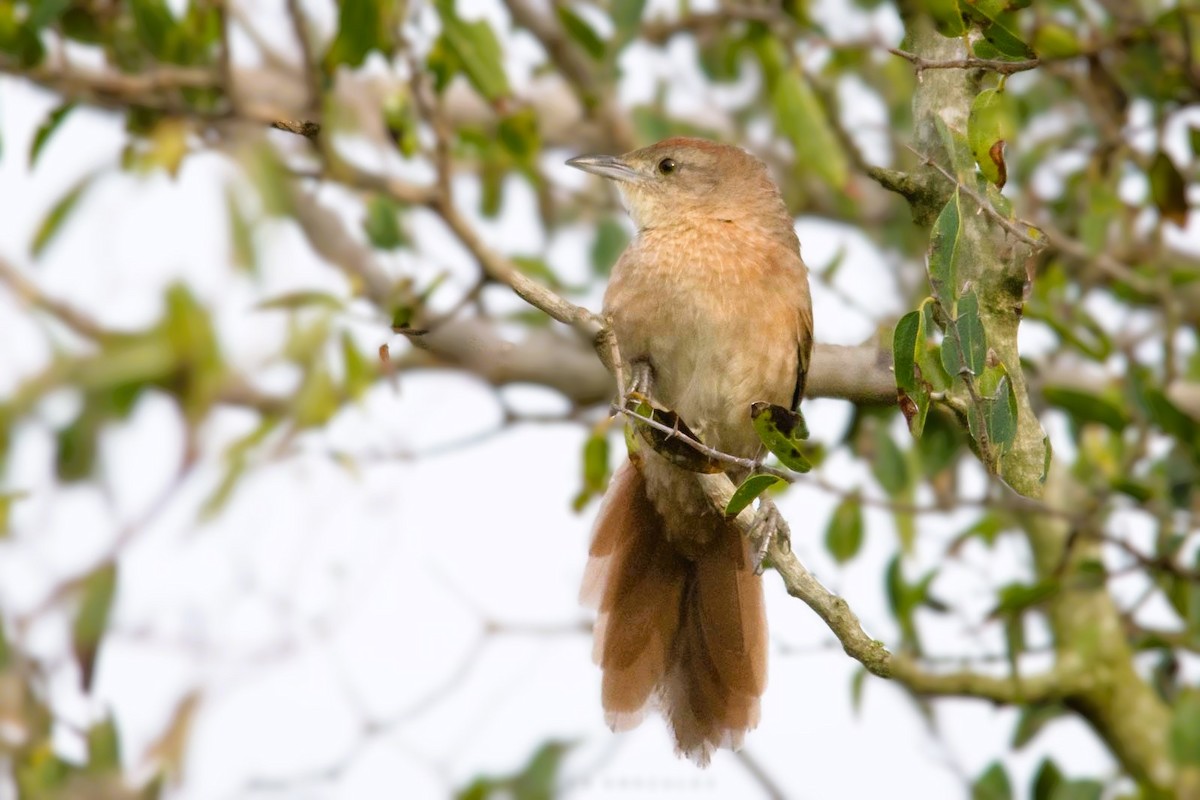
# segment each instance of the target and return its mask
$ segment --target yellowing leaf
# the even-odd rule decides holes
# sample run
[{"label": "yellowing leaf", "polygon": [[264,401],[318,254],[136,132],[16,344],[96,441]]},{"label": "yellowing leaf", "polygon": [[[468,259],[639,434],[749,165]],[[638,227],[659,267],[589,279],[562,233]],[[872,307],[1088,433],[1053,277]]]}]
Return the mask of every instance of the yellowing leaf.
[{"label": "yellowing leaf", "polygon": [[754,428],[760,439],[772,454],[777,456],[783,465],[798,472],[808,472],[813,466],[804,453],[802,441],[808,438],[809,434],[802,413],[764,402],[754,402],[751,408],[751,417]]},{"label": "yellowing leaf", "polygon": [[984,177],[1001,189],[1007,181],[1007,169],[1004,159],[1003,146],[1012,140],[1016,130],[1014,118],[1005,92],[994,89],[987,89],[980,93],[973,102],[968,119],[968,140],[972,153]]}]

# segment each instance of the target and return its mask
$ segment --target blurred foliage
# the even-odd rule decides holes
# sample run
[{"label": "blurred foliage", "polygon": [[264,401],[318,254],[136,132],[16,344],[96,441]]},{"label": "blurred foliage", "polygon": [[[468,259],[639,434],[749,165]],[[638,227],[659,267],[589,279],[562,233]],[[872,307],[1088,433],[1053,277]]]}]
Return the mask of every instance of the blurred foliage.
[{"label": "blurred foliage", "polygon": [[[126,141],[120,162],[79,177],[49,209],[27,247],[35,266],[90,206],[91,187],[113,173],[176,175],[196,154],[218,152],[234,174],[226,193],[230,270],[255,280],[262,226],[281,219],[300,227],[315,251],[343,276],[343,289],[263,297],[256,313],[285,315],[288,334],[276,358],[298,377],[291,393],[270,394],[233,367],[216,334],[213,308],[182,283],[165,289],[157,323],[115,332],[0,275],[36,314],[55,318],[53,358],[0,401],[0,537],[13,536],[25,489],[4,471],[15,434],[43,423],[37,411],[49,396],[68,392],[78,409],[54,431],[56,478],[63,484],[98,480],[105,433],[150,392],[175,402],[187,429],[184,469],[202,448],[205,423],[218,405],[243,406],[256,414],[253,429],[225,448],[202,514],[218,515],[260,457],[328,423],[395,373],[397,362],[362,353],[349,324],[367,308],[383,342],[389,328],[419,341],[454,291],[444,279],[374,272],[363,262],[394,256],[438,265],[439,254],[421,251],[416,227],[453,204],[435,188],[416,191],[358,167],[351,143],[370,140],[391,160],[431,171],[442,157],[478,183],[478,214],[496,218],[521,187],[531,190],[548,233],[579,224],[595,229],[588,250],[593,282],[603,280],[630,236],[609,195],[567,190],[547,178],[547,164],[582,147],[617,151],[683,132],[755,142],[775,170],[793,213],[854,225],[891,256],[905,314],[881,324],[891,330],[899,409],[860,407],[830,454],[807,440],[803,422],[763,413],[755,426],[782,466],[802,472],[836,451],[866,465],[864,485],[844,489],[825,527],[824,547],[837,565],[855,561],[867,534],[866,497],[889,511],[897,532],[894,555],[881,575],[903,652],[922,656],[922,621],[953,606],[933,591],[941,572],[971,547],[987,552],[1022,528],[1021,507],[994,481],[983,501],[959,493],[960,476],[974,463],[1025,494],[1038,494],[1053,460],[1037,417],[1062,420],[1072,448],[1053,455],[1086,491],[1088,529],[1107,542],[1113,512],[1135,513],[1153,529],[1151,549],[1115,548],[1123,573],[1137,572],[1177,617],[1166,629],[1143,627],[1132,607],[1121,616],[1131,651],[1153,652],[1165,665],[1200,649],[1200,348],[1200,258],[1181,233],[1192,220],[1200,158],[1200,12],[1194,3],[975,0],[856,0],[846,13],[883,15],[905,29],[898,56],[874,38],[850,39],[810,0],[751,3],[659,17],[637,0],[554,3],[552,16],[510,1],[506,18],[541,41],[546,59],[537,90],[516,81],[505,53],[513,34],[455,1],[342,0],[333,30],[281,16],[274,24],[309,32],[290,86],[305,98],[276,112],[232,78],[229,31],[248,25],[218,0],[20,0],[0,4],[0,71],[56,91],[59,101],[34,130],[29,153],[2,152],[31,166],[54,158],[53,139],[82,106],[99,106],[122,116]],[[152,754],[152,780],[128,787],[117,721],[106,715],[86,731],[86,759],[66,760],[53,747],[46,666],[27,656],[16,625],[0,625],[0,754],[23,798],[156,797],[179,774],[197,697],[185,698]],[[660,78],[650,101],[623,111],[613,101],[631,46],[663,47],[678,36],[695,40],[696,69],[713,88],[742,87],[700,121],[673,110],[671,84]],[[1118,569],[1093,555],[996,588],[987,622],[1003,626],[1010,668],[1015,674],[1029,648],[1025,631],[1066,593],[1103,588]],[[971,781],[973,798],[1166,797],[1114,751],[1120,774],[1069,778],[1047,758],[1024,793],[999,759]],[[121,589],[115,557],[76,577],[55,598],[72,607],[71,648],[84,693],[89,689]],[[930,27],[960,47],[971,97],[954,124],[920,132],[913,95],[944,70],[912,47]],[[1200,692],[1179,669],[1140,670],[1171,710],[1162,741],[1179,770],[1200,768]],[[565,745],[549,744],[513,776],[477,778],[460,796],[552,797]],[[947,548],[944,567],[914,569],[920,514],[968,507],[978,515]],[[610,476],[609,424],[594,423],[582,447],[579,510],[602,493]],[[347,189],[359,206],[358,228],[330,228],[305,191],[312,180]],[[513,268],[569,295],[589,289],[562,277],[545,243],[510,255]],[[1010,269],[1002,275],[977,274],[981,244],[969,238],[982,201],[1008,231],[990,239]],[[1013,749],[1077,707],[1022,702]],[[839,259],[812,277],[853,297],[854,275]],[[782,481],[755,474],[735,498],[735,512]],[[1016,320],[1050,341],[1035,353],[1016,355]],[[504,323],[527,332],[547,325],[540,311],[506,315]],[[65,47],[92,67],[67,74],[55,54]],[[638,407],[644,417],[687,431],[669,411]],[[363,77],[383,74],[384,91],[363,101]],[[676,456],[700,469],[718,468],[682,444]],[[877,110],[878,126],[845,122],[860,107]],[[642,423],[642,441],[665,447],[663,432]],[[475,287],[454,306],[485,310]],[[907,196],[910,210],[877,183]]]}]

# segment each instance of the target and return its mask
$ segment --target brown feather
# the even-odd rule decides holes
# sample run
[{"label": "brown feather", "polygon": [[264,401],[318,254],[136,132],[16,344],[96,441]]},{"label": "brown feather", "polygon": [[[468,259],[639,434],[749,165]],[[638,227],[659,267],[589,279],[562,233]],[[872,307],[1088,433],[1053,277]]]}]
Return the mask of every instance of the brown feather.
[{"label": "brown feather", "polygon": [[713,528],[705,533],[692,529],[689,542],[708,541],[693,559],[683,556],[668,537],[664,521],[647,496],[642,473],[628,462],[616,473],[597,521],[582,596],[599,609],[594,654],[603,671],[602,700],[607,722],[616,730],[625,730],[639,723],[651,701],[660,705],[674,733],[677,750],[704,766],[717,746],[738,747],[746,731],[758,724],[759,698],[765,685],[766,627],[760,578],[752,573],[740,533],[713,512],[688,521]]}]

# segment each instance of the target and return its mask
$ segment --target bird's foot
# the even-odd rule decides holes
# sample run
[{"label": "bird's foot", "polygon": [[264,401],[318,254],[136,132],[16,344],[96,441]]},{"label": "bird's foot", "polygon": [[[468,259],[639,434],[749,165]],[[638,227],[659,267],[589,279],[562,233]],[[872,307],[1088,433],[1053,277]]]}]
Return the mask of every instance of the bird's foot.
[{"label": "bird's foot", "polygon": [[630,366],[630,380],[627,397],[645,400],[649,400],[651,395],[654,381],[654,369],[647,359],[639,359],[632,362]]},{"label": "bird's foot", "polygon": [[777,541],[783,552],[790,552],[790,531],[786,521],[779,511],[773,500],[765,496],[760,496],[758,512],[752,527],[750,536],[753,547],[752,562],[755,574],[760,576],[764,569],[764,562],[773,542]]}]

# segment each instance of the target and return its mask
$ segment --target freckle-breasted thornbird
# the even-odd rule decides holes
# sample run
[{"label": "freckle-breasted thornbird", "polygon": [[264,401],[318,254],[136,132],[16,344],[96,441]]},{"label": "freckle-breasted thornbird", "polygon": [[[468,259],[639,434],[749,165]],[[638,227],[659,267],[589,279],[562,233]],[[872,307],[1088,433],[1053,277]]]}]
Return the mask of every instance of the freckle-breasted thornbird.
[{"label": "freckle-breasted thornbird", "polygon": [[[677,413],[705,444],[729,454],[753,459],[763,450],[751,423],[750,408],[755,400],[795,408],[803,393],[812,340],[812,315],[808,281],[792,219],[763,162],[739,148],[692,138],[673,138],[623,156],[582,156],[567,164],[615,181],[638,232],[615,266],[603,305],[625,366],[644,368],[651,377],[653,400]],[[647,447],[616,472],[598,516],[582,592],[583,600],[598,607],[594,654],[603,671],[602,700],[608,722],[616,731],[637,725],[647,707],[659,707],[672,729],[678,751],[704,766],[716,747],[739,747],[746,731],[757,725],[766,678],[767,634],[761,584],[743,536],[708,500],[694,476]]]}]

